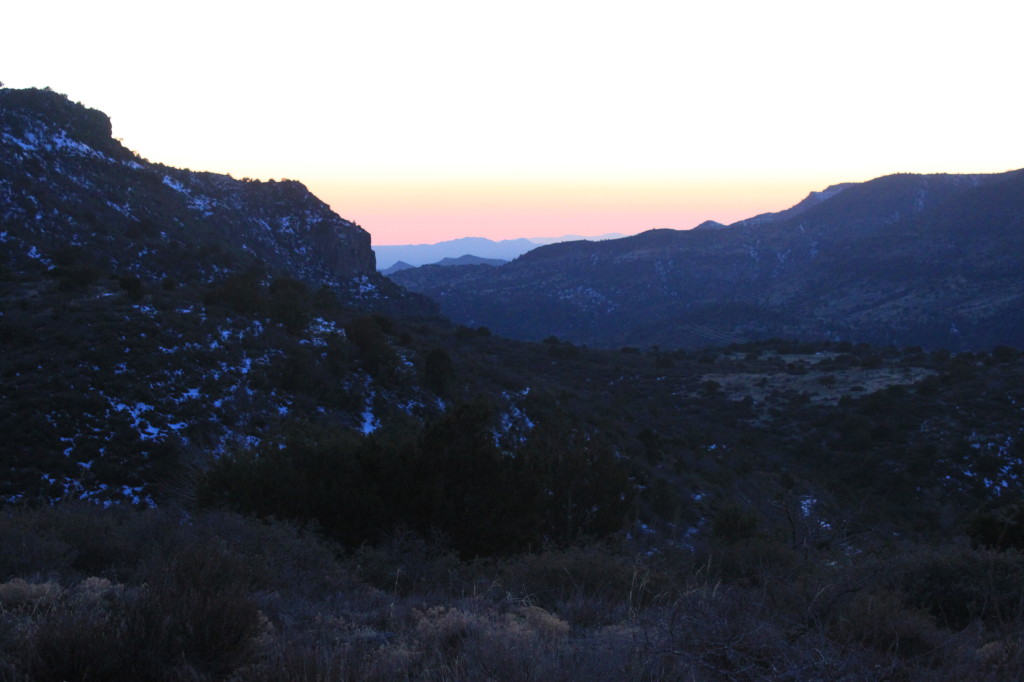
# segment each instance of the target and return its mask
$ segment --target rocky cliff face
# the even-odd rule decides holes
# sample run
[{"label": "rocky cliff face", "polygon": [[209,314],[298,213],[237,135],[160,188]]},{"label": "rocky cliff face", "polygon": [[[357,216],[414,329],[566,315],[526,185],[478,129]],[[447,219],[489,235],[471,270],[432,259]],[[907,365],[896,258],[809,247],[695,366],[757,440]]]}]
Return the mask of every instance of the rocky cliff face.
[{"label": "rocky cliff face", "polygon": [[[383,296],[368,233],[357,225],[338,216],[297,181],[241,181],[230,176],[177,169],[143,160],[112,138],[109,117],[51,91],[1,89],[0,100],[0,232],[8,265],[17,269],[27,265],[91,267],[117,275],[156,279],[210,281],[257,265],[271,272],[285,273],[313,287],[325,286],[354,300]],[[388,295],[401,296],[391,287]]]}]

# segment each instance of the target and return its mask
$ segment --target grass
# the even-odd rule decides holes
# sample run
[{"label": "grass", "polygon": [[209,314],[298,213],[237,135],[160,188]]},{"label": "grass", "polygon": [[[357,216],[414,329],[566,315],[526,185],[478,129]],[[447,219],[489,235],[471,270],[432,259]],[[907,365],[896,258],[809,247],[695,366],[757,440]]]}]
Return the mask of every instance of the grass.
[{"label": "grass", "polygon": [[[288,523],[256,521],[228,513],[183,514],[167,510],[122,512],[72,506],[57,509],[7,510],[0,521],[0,543],[23,551],[0,554],[0,680],[416,680],[580,680],[637,682],[659,680],[1000,680],[1024,673],[1020,572],[1024,564],[1020,553],[970,549],[964,542],[928,548],[909,543],[879,545],[858,555],[831,548],[793,549],[768,529],[686,550],[636,555],[623,540],[488,560],[462,561],[437,544],[402,533],[377,546],[350,552]],[[973,581],[970,566],[985,568]]]}]

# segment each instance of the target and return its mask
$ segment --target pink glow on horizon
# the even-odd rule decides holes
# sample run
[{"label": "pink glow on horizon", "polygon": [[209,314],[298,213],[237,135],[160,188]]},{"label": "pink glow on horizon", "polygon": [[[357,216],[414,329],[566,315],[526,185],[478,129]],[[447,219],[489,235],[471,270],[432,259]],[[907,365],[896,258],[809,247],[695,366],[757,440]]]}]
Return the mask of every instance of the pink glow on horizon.
[{"label": "pink glow on horizon", "polygon": [[635,234],[653,228],[690,229],[709,219],[727,224],[765,212],[784,210],[804,198],[811,189],[823,189],[826,183],[812,186],[783,183],[776,186],[753,185],[729,187],[708,183],[685,186],[579,184],[574,186],[473,184],[350,185],[333,183],[309,183],[309,188],[343,217],[359,224],[371,234],[373,245],[424,244],[465,237],[482,237],[497,240],[525,237],[555,237],[569,234],[595,236],[607,233]]}]

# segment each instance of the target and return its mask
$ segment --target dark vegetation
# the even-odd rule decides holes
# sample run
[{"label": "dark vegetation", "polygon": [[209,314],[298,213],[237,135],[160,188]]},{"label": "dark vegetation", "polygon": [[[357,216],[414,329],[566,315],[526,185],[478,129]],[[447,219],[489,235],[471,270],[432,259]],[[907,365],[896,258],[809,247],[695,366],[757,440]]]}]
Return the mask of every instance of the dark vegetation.
[{"label": "dark vegetation", "polygon": [[714,531],[690,549],[666,548],[656,553],[640,552],[626,539],[472,561],[458,558],[442,545],[408,532],[394,532],[375,544],[346,549],[298,525],[211,512],[188,514],[181,509],[127,510],[68,504],[37,509],[7,509],[0,521],[0,679],[9,680],[608,680],[1002,680],[1018,678],[1024,664],[1021,637],[1022,558],[1018,550],[992,550],[953,540],[940,547],[905,537],[862,539],[858,548],[820,543],[794,546],[783,529],[744,522],[715,522]]},{"label": "dark vegetation", "polygon": [[[589,679],[1008,679],[1024,669],[1021,647],[1024,515],[1020,511],[1022,353],[1007,346],[976,355],[857,345],[777,341],[690,352],[630,348],[599,352],[552,338],[538,345],[507,341],[480,329],[369,314],[264,273],[243,286],[178,282],[172,289],[144,280],[142,300],[105,275],[70,293],[55,279],[6,279],[10,314],[0,327],[5,342],[5,462],[12,472],[0,534],[3,655],[0,679]],[[188,425],[162,439],[142,440],[130,414],[105,411],[123,392],[121,401],[150,400],[153,426],[180,419]],[[57,429],[104,422],[115,437],[77,438],[73,453],[45,416],[62,413]],[[76,489],[39,481],[46,468],[107,486],[83,504]],[[220,390],[210,371],[237,364],[254,357],[242,390]],[[170,385],[157,385],[170,338],[179,348]],[[137,510],[117,495],[123,485],[142,488]],[[201,385],[201,403],[162,400]],[[369,404],[380,425],[364,435],[361,416]],[[90,448],[91,468],[81,467],[77,448]],[[345,333],[312,335],[318,325]]]},{"label": "dark vegetation", "polygon": [[[513,342],[477,325],[457,325],[354,269],[325,284],[227,243],[189,243],[155,217],[120,223],[95,202],[68,194],[51,200],[71,217],[87,247],[5,205],[0,260],[0,682],[34,680],[1004,680],[1024,675],[1024,423],[1024,352],[1008,345],[972,352],[820,341],[768,340],[689,350],[638,344],[597,351],[548,333],[540,343]],[[38,202],[70,185],[46,183],[48,156],[22,151]],[[89,114],[79,122],[51,96],[32,95],[57,108],[51,123],[101,136],[104,118]],[[295,186],[265,188],[284,214],[313,205]],[[160,252],[148,259],[111,257],[126,245]],[[243,201],[232,208],[241,239],[250,216]],[[138,164],[129,153],[91,138],[94,148]],[[268,194],[244,182],[260,213]],[[18,190],[8,166],[0,192]]]}]

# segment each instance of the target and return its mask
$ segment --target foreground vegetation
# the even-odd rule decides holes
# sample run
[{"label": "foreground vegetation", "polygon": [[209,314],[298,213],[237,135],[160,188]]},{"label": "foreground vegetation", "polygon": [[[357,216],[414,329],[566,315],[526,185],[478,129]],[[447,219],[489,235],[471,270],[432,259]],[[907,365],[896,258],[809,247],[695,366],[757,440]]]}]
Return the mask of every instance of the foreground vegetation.
[{"label": "foreground vegetation", "polygon": [[[1010,347],[977,354],[834,343],[762,342],[694,352],[630,348],[599,352],[551,338],[540,344],[517,343],[433,319],[410,320],[293,305],[287,285],[242,288],[256,303],[234,301],[226,284],[211,291],[203,309],[185,286],[148,293],[160,315],[137,308],[127,293],[96,298],[60,312],[45,294],[29,300],[0,327],[5,344],[7,505],[0,511],[0,682],[35,680],[1001,680],[1024,675],[1024,506],[1020,502],[1024,460],[1021,414],[1024,356]],[[54,478],[57,469],[100,481],[94,496]],[[158,441],[128,407],[157,406],[144,416],[169,435]],[[117,503],[145,483],[153,497]],[[70,344],[72,328],[88,330],[90,343]],[[36,338],[70,341],[63,355]],[[181,347],[167,364],[161,347]],[[37,368],[59,363],[43,382]],[[244,438],[217,437],[228,427]]]},{"label": "foreground vegetation", "polygon": [[1016,678],[1024,671],[1024,562],[1018,550],[980,550],[959,537],[938,548],[899,537],[876,538],[856,552],[842,547],[795,546],[778,529],[741,532],[723,523],[692,551],[639,552],[623,535],[599,543],[525,553],[499,559],[461,560],[437,542],[399,531],[376,545],[347,550],[291,523],[248,519],[231,513],[115,509],[68,505],[34,510],[6,510],[0,522],[0,680],[672,680],[996,680]]}]

